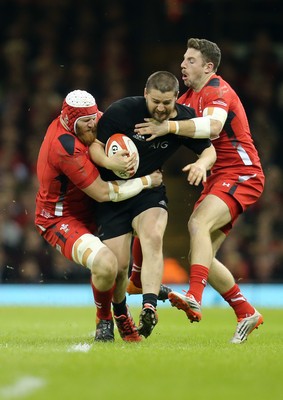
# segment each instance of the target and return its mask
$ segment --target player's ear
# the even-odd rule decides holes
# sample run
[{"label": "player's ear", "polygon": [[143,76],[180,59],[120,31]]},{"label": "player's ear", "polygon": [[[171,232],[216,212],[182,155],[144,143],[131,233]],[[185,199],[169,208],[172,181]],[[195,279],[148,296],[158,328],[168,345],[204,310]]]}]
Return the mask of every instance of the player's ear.
[{"label": "player's ear", "polygon": [[144,97],[147,97],[147,90],[148,89],[144,88]]},{"label": "player's ear", "polygon": [[207,64],[206,62],[206,69],[205,67],[206,71],[205,72],[209,73],[213,71],[214,69],[214,64],[212,62],[208,62]]}]

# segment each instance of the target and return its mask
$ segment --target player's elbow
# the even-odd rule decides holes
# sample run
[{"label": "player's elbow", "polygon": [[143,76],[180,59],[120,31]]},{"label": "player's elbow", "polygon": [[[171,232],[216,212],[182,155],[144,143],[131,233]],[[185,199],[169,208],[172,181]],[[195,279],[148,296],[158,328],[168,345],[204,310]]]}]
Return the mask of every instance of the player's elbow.
[{"label": "player's elbow", "polygon": [[83,190],[87,195],[96,201],[100,203],[103,202],[110,201],[109,192],[109,187],[107,182],[101,180],[101,178],[97,178],[97,180],[89,186]]},{"label": "player's elbow", "polygon": [[111,200],[109,198],[109,197],[108,193],[106,197],[102,196],[95,196],[97,197],[93,200],[95,200],[99,203],[103,203],[103,202]]},{"label": "player's elbow", "polygon": [[211,132],[210,133],[210,137],[212,140],[217,138],[219,137],[221,132],[223,128],[223,125],[221,121],[217,120],[212,120],[211,118],[210,124],[210,128]]},{"label": "player's elbow", "polygon": [[107,187],[102,189],[102,190],[97,193],[95,193],[95,197],[94,199],[99,203],[110,201],[110,198],[108,184]]}]

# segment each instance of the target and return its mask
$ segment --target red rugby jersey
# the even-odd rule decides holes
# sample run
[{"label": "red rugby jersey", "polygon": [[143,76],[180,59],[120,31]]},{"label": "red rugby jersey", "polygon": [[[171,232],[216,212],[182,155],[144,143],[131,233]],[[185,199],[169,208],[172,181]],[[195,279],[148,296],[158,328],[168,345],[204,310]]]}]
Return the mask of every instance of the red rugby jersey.
[{"label": "red rugby jersey", "polygon": [[57,117],[50,125],[47,131],[39,152],[37,163],[37,175],[39,183],[39,188],[36,198],[36,202],[35,223],[45,228],[55,223],[63,217],[71,217],[82,219],[93,217],[93,200],[81,190],[90,185],[99,175],[97,168],[91,161],[88,154],[88,147],[83,144],[76,136],[66,130],[60,122],[60,117]]},{"label": "red rugby jersey", "polygon": [[238,96],[228,83],[219,76],[214,74],[202,89],[198,93],[189,88],[178,100],[178,102],[194,108],[198,117],[202,117],[204,109],[210,107],[216,107],[224,109],[228,114],[227,119],[221,132],[218,138],[212,141],[217,153],[217,159],[212,169],[212,173],[219,172],[226,172],[226,168],[228,168],[227,172],[243,175],[257,173],[262,173],[260,160],[252,138],[246,114],[243,106]]}]

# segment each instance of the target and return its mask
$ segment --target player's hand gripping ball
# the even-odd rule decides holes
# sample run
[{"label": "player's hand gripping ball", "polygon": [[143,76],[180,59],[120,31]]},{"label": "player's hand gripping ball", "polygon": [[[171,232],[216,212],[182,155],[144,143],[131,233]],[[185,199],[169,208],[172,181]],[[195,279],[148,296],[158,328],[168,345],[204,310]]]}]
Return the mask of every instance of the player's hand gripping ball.
[{"label": "player's hand gripping ball", "polygon": [[132,172],[125,172],[113,171],[117,176],[123,179],[127,179],[133,177],[135,174],[138,168],[139,164],[139,154],[136,146],[132,140],[132,139],[125,135],[120,133],[116,133],[111,136],[106,143],[105,150],[106,155],[110,157],[114,155],[117,151],[123,150],[127,150],[129,152],[129,156],[136,152],[136,163],[134,168]]}]

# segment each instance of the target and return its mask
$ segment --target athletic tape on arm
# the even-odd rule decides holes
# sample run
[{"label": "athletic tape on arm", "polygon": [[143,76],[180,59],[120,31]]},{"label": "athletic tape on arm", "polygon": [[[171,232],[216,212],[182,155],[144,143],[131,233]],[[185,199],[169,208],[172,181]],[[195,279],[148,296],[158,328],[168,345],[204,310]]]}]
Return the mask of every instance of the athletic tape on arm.
[{"label": "athletic tape on arm", "polygon": [[217,107],[207,107],[209,108],[205,108],[203,112],[203,117],[207,117],[221,122],[223,127],[227,118],[227,113],[224,109]]},{"label": "athletic tape on arm", "polygon": [[177,134],[179,133],[179,122],[177,121],[168,121],[168,133],[172,133]]},{"label": "athletic tape on arm", "polygon": [[120,180],[108,182],[109,190],[109,197],[111,201],[116,202],[122,201],[132,197],[140,193],[144,188],[150,188],[152,183],[151,178],[148,174],[147,176],[132,179],[125,181]]},{"label": "athletic tape on arm", "polygon": [[210,124],[210,119],[207,117],[199,117],[197,118],[192,118],[191,121],[193,121],[195,125],[195,131],[193,137],[194,138],[210,138],[211,131]]},{"label": "athletic tape on arm", "polygon": [[211,129],[210,120],[212,119],[220,122],[222,126],[221,129],[223,127],[227,117],[227,112],[224,110],[220,108],[214,107],[208,107],[210,108],[205,108],[203,112],[203,117],[201,117],[190,119],[194,122],[195,126],[195,132],[193,137],[196,138],[210,138],[211,133]]}]

